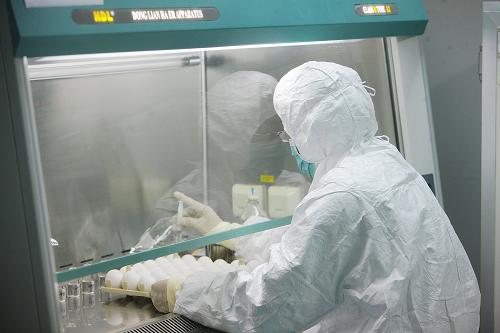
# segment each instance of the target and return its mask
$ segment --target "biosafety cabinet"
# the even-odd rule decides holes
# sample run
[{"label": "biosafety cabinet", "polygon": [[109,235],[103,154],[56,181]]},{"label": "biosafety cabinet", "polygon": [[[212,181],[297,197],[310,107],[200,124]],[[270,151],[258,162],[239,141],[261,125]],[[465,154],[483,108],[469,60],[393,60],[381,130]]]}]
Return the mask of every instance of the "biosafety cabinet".
[{"label": "biosafety cabinet", "polygon": [[[424,177],[439,199],[441,194],[425,68],[418,36],[424,32],[427,20],[421,0],[383,2],[314,0],[310,1],[204,1],[144,0],[20,1],[11,0],[10,4],[18,88],[21,96],[20,127],[26,145],[20,151],[28,160],[30,186],[35,207],[27,234],[42,259],[33,264],[37,293],[44,295],[37,311],[47,314],[48,321],[41,326],[46,331],[97,332],[136,330],[188,332],[205,329],[181,317],[156,312],[147,298],[110,298],[99,292],[98,273],[174,253],[209,253],[213,243],[289,224],[293,209],[307,191],[308,181],[298,173],[287,143],[281,142],[278,136],[283,127],[273,108],[272,95],[277,81],[291,69],[308,61],[330,61],[354,68],[367,85],[376,89],[374,102],[380,135],[385,135]],[[171,231],[170,220],[179,209],[173,191],[181,191],[213,207],[224,220],[240,222],[249,197],[253,197],[271,220],[204,237],[184,231]],[[80,296],[60,294],[77,287],[80,283]],[[89,291],[89,279],[96,283],[93,293]]]}]

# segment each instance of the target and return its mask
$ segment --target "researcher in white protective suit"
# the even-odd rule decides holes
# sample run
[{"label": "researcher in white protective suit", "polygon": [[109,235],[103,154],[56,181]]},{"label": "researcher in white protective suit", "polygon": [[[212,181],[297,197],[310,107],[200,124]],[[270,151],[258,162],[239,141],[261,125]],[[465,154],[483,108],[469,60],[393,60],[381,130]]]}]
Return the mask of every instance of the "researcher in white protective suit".
[{"label": "researcher in white protective suit", "polygon": [[[395,147],[383,139],[375,137],[377,126],[372,101],[357,73],[352,69],[332,63],[308,62],[292,70],[281,79],[274,94],[274,104],[293,148],[306,163],[315,163],[317,167],[309,192],[296,209],[291,223],[278,242],[263,244],[259,251],[267,254],[266,261],[250,272],[212,273],[191,275],[184,281],[161,281],[154,285],[152,296],[156,307],[168,306],[172,310],[210,327],[231,332],[294,332],[307,330],[323,332],[477,332],[479,324],[480,295],[476,278],[466,254],[446,215],[423,179],[404,159]],[[197,226],[205,233],[231,228],[232,224],[222,221],[212,209],[177,194],[193,208],[183,223]],[[238,248],[238,241],[226,246]]]}]

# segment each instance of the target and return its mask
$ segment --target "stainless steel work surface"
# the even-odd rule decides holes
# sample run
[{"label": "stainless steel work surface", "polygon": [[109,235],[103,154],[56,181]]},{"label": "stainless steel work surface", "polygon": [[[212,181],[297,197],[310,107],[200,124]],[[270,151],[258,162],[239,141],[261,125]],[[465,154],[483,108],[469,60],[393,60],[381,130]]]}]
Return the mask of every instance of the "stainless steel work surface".
[{"label": "stainless steel work surface", "polygon": [[105,302],[100,302],[97,298],[100,296],[93,294],[87,295],[83,294],[78,297],[68,297],[65,302],[58,302],[60,314],[60,320],[61,332],[70,332],[75,333],[94,332],[98,333],[103,332],[121,331],[138,325],[146,322],[151,319],[160,317],[166,315],[156,311],[150,300],[145,298],[138,297],[114,296],[112,300]]},{"label": "stainless steel work surface", "polygon": [[79,297],[68,297],[66,302],[59,302],[60,320],[60,331],[70,333],[112,333],[123,332],[127,333],[158,332],[166,333],[170,332],[183,333],[188,333],[217,332],[217,331],[207,328],[186,318],[176,314],[163,314],[156,311],[153,306],[150,300],[142,297],[129,297],[117,296],[112,300],[102,303],[95,299],[96,296],[92,294],[88,295],[83,294]]}]

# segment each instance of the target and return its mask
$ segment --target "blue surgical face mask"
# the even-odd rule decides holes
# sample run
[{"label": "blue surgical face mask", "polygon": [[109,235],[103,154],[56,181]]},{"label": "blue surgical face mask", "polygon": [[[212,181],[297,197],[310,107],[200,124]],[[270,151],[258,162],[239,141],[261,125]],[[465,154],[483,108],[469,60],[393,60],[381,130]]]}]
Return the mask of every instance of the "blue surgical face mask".
[{"label": "blue surgical face mask", "polygon": [[296,147],[292,145],[290,146],[292,155],[295,159],[300,172],[302,174],[307,177],[309,181],[312,181],[316,170],[316,165],[313,163],[304,161],[301,157]]}]

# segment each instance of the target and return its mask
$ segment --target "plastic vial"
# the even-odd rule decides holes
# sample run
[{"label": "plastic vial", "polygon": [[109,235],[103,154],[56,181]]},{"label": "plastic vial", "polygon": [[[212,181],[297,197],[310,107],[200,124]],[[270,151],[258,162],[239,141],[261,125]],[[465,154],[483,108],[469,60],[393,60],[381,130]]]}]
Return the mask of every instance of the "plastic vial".
[{"label": "plastic vial", "polygon": [[86,276],[88,277],[83,278],[81,282],[81,292],[84,293],[95,293],[95,283],[94,279],[90,276]]},{"label": "plastic vial", "polygon": [[266,213],[262,210],[260,205],[259,198],[255,195],[254,190],[254,188],[251,188],[251,194],[248,198],[248,200],[247,205],[243,212],[241,216],[242,221],[246,221],[248,218],[253,217],[268,217]]},{"label": "plastic vial", "polygon": [[79,297],[80,295],[80,281],[78,280],[72,280],[66,283],[66,294],[68,298],[71,297]]},{"label": "plastic vial", "polygon": [[65,284],[63,283],[61,283],[56,285],[57,289],[57,300],[60,302],[64,302],[66,301],[66,297],[67,293]]},{"label": "plastic vial", "polygon": [[110,301],[111,299],[111,295],[101,290],[102,287],[105,287],[105,283],[106,275],[103,273],[99,273],[98,275],[97,282],[99,290],[99,300],[102,302]]},{"label": "plastic vial", "polygon": [[184,208],[183,201],[178,201],[177,217],[177,221],[176,222],[173,226],[174,238],[175,241],[178,242],[181,240],[180,229],[181,222],[183,215]]}]

